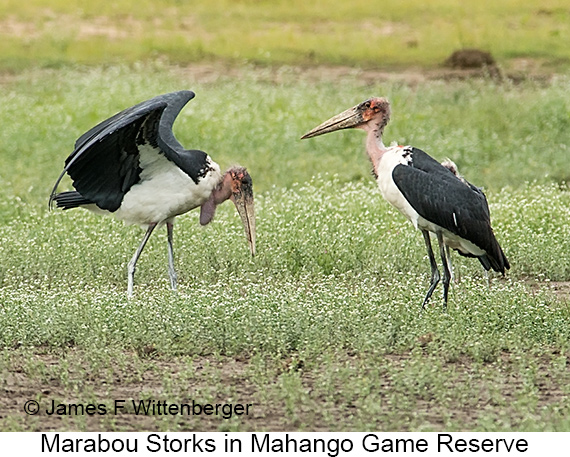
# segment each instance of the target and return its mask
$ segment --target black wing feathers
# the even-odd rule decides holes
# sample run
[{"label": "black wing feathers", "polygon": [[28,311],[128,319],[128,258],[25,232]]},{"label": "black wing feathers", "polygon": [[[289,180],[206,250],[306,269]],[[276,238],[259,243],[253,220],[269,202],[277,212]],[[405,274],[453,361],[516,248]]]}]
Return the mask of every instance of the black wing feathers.
[{"label": "black wing feathers", "polygon": [[77,191],[87,199],[96,203],[100,208],[111,211],[118,209],[126,192],[139,180],[141,170],[139,166],[139,153],[136,142],[138,132],[145,119],[144,117],[99,138],[92,139],[88,143],[88,148],[80,150],[78,154],[67,160],[65,169],[73,181],[73,185]]},{"label": "black wing feathers", "polygon": [[74,187],[81,196],[103,209],[115,211],[119,208],[126,192],[139,181],[141,172],[139,147],[144,144],[148,144],[177,165],[196,182],[203,173],[207,156],[203,151],[186,151],[175,138],[172,132],[172,126],[176,117],[185,104],[195,96],[192,91],[180,91],[158,96],[129,108],[100,123],[81,136],[75,143],[75,150],[66,160],[64,169],[56,183],[50,197],[50,203],[56,199],[56,188],[66,172],[72,179]]},{"label": "black wing feathers", "polygon": [[167,156],[171,160],[197,183],[208,171],[207,153],[199,150],[185,150],[176,139],[173,133],[172,128],[175,120],[181,110],[188,101],[194,97],[194,93],[189,91],[184,91],[163,95],[167,100],[167,106],[160,120],[156,137],[156,141],[157,145]]},{"label": "black wing feathers", "polygon": [[61,208],[65,210],[77,207],[84,205],[94,203],[80,195],[77,191],[69,191],[67,192],[62,192],[56,195],[54,198],[58,208]]},{"label": "black wing feathers", "polygon": [[482,191],[469,183],[465,184],[448,169],[421,150],[412,148],[412,162],[408,165],[397,165],[393,171],[393,178],[398,188],[414,209],[425,219],[469,241],[486,252],[487,262],[482,261],[484,266],[489,265],[496,271],[504,272],[505,268],[509,268],[509,264],[494,235],[491,225],[488,204],[485,196]]}]

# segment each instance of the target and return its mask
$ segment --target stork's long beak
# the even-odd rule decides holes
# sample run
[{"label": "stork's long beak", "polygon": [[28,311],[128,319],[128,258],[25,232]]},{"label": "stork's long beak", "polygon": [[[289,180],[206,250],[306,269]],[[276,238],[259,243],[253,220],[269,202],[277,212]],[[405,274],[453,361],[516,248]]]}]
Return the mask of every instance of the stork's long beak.
[{"label": "stork's long beak", "polygon": [[311,138],[320,135],[338,130],[356,127],[364,122],[363,119],[362,112],[357,105],[338,114],[311,130],[301,137],[301,139]]},{"label": "stork's long beak", "polygon": [[253,192],[251,184],[246,185],[242,184],[239,192],[233,193],[231,197],[241,218],[245,230],[246,236],[252,256],[255,256],[255,239],[256,235],[255,218]]}]

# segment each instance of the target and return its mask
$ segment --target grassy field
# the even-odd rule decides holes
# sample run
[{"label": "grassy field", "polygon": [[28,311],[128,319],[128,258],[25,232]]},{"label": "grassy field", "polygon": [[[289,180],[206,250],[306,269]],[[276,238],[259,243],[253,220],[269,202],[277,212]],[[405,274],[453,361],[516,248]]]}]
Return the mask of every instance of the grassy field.
[{"label": "grassy field", "polygon": [[[570,430],[570,315],[568,296],[570,273],[570,194],[567,187],[570,137],[570,94],[566,77],[542,86],[529,82],[517,86],[489,81],[427,82],[414,87],[396,82],[364,83],[357,74],[336,79],[307,77],[289,68],[259,70],[243,67],[237,75],[204,78],[188,69],[173,69],[156,64],[78,69],[29,69],[5,79],[0,96],[0,224],[0,381],[2,385],[0,430],[29,430]],[[191,88],[198,94],[181,115],[174,129],[182,144],[207,150],[224,168],[237,162],[250,169],[256,194],[258,255],[251,260],[237,215],[229,203],[221,207],[212,225],[199,227],[197,213],[178,218],[175,236],[180,293],[168,291],[165,233],[156,233],[145,250],[137,272],[134,300],[126,299],[126,263],[142,236],[142,230],[82,211],[48,212],[47,197],[76,138],[95,123],[121,109],[156,94],[183,88]],[[477,262],[453,256],[458,281],[452,288],[448,313],[442,313],[439,289],[428,312],[419,315],[420,304],[428,284],[429,268],[421,235],[381,198],[370,176],[361,132],[344,132],[300,142],[299,136],[321,121],[371,95],[387,95],[393,102],[393,117],[385,140],[414,144],[440,160],[450,156],[468,179],[487,190],[495,231],[513,266],[505,279],[493,276],[489,287]],[[51,402],[111,404],[116,399],[154,399],[177,403],[196,402],[253,403],[253,415],[246,417],[152,417],[129,414],[82,416],[26,416],[21,409],[28,399],[37,399],[45,410]]]},{"label": "grassy field", "polygon": [[[567,71],[570,67],[570,11],[566,0],[449,1],[263,1],[255,0],[75,2],[58,0],[0,1],[0,415],[0,430],[219,431],[287,430],[376,431],[570,431],[570,95]],[[197,212],[178,218],[174,239],[180,293],[169,291],[165,232],[153,235],[138,265],[134,299],[126,298],[126,265],[144,232],[81,210],[48,212],[47,198],[77,137],[98,122],[135,103],[163,92],[192,88],[197,94],[175,123],[175,133],[184,145],[205,150],[224,168],[237,163],[247,166],[254,180],[259,254],[250,259],[238,216],[230,204],[222,205],[210,226],[200,228]],[[372,95],[388,96],[394,110],[384,140],[417,146],[440,160],[452,158],[464,176],[487,192],[495,232],[513,266],[505,278],[492,276],[489,286],[478,263],[453,255],[457,283],[452,284],[448,313],[442,312],[439,289],[423,316],[418,311],[429,281],[429,266],[421,235],[378,195],[363,149],[363,132],[341,132],[302,142],[299,136],[322,121]],[[114,400],[253,404],[250,416],[138,416],[131,405],[124,413],[112,414]],[[491,51],[507,78],[454,80],[441,64],[452,51],[467,47]],[[51,402],[102,405],[110,413],[90,415],[48,415]],[[39,415],[26,415],[22,408],[29,399],[40,402]]]},{"label": "grassy field", "polygon": [[570,66],[570,11],[566,0],[494,0],[467,1],[437,0],[426,2],[415,0],[403,2],[395,0],[339,2],[335,0],[302,1],[216,0],[185,2],[171,0],[155,1],[122,0],[110,3],[106,1],[31,0],[24,3],[13,0],[3,0],[0,4],[0,67],[15,69],[40,66],[60,66],[72,63],[93,64],[161,59],[180,64],[217,60],[236,63],[315,65],[326,64],[379,68],[409,67],[436,68],[456,49],[474,47],[490,51],[504,68],[513,68],[526,72],[536,66],[549,70],[567,70]]}]

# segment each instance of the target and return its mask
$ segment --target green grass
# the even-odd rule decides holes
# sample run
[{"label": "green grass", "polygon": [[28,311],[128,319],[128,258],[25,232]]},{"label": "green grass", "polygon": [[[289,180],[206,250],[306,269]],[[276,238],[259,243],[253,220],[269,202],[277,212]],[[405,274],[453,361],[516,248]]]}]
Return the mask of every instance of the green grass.
[{"label": "green grass", "polygon": [[[449,313],[441,313],[439,292],[434,296],[432,309],[420,316],[419,309],[429,278],[421,237],[380,200],[372,186],[341,183],[327,175],[306,185],[258,195],[259,256],[250,260],[234,210],[226,205],[210,228],[199,229],[195,215],[180,218],[176,240],[180,293],[168,291],[164,233],[151,240],[139,267],[134,300],[125,296],[125,264],[141,233],[118,223],[80,212],[34,216],[3,231],[2,248],[3,267],[0,323],[5,373],[32,362],[24,372],[29,382],[52,387],[39,397],[44,403],[55,397],[63,402],[109,402],[129,392],[132,398],[162,398],[181,403],[190,396],[204,402],[219,398],[254,403],[262,417],[275,409],[282,422],[178,422],[176,417],[145,423],[82,422],[79,416],[51,427],[76,430],[124,429],[313,430],[317,428],[333,430],[569,430],[567,394],[548,396],[551,390],[568,393],[569,309],[546,285],[531,293],[523,277],[568,279],[570,266],[560,252],[568,252],[569,226],[557,220],[547,240],[532,227],[541,220],[542,199],[531,206],[527,200],[539,191],[555,211],[569,211],[570,196],[553,187],[530,186],[516,192],[494,196],[491,206],[499,236],[514,266],[506,281],[494,278],[489,289],[477,264],[453,257],[461,282],[452,287]],[[41,424],[15,413],[2,420],[4,429],[44,429]],[[248,361],[237,382],[228,381],[223,368],[237,359]],[[203,358],[221,360],[205,372],[183,368]],[[152,372],[159,379],[140,390],[137,374]],[[533,214],[521,228],[517,225],[527,212]],[[47,363],[40,355],[47,353],[58,362]],[[169,370],[161,371],[161,362],[176,364]]]},{"label": "green grass", "polygon": [[319,172],[339,173],[342,182],[370,181],[370,167],[363,151],[363,133],[356,131],[341,132],[315,139],[299,141],[301,135],[327,118],[373,95],[386,96],[392,101],[392,120],[385,131],[385,141],[416,145],[440,160],[451,157],[468,179],[489,190],[497,191],[504,187],[518,188],[526,182],[563,184],[569,180],[568,161],[570,138],[570,98],[567,78],[562,78],[546,87],[530,83],[514,86],[485,80],[452,83],[437,81],[412,88],[397,82],[362,83],[356,74],[334,81],[314,81],[286,67],[275,73],[242,68],[237,78],[221,75],[210,83],[190,73],[171,71],[162,66],[136,65],[83,70],[27,71],[14,78],[0,95],[3,109],[0,113],[0,145],[3,164],[0,175],[8,194],[36,203],[45,199],[77,137],[98,122],[131,105],[160,93],[188,88],[198,95],[185,108],[175,125],[175,133],[185,146],[206,150],[224,168],[236,163],[247,166],[254,177],[257,192],[304,182]]},{"label": "green grass", "polygon": [[343,4],[333,0],[306,1],[239,1],[217,0],[194,2],[125,0],[111,4],[101,0],[82,2],[34,0],[25,3],[6,0],[0,6],[0,66],[7,68],[58,66],[77,63],[89,64],[128,62],[160,58],[181,64],[222,59],[233,63],[286,64],[338,64],[377,68],[407,67],[413,65],[425,68],[437,68],[456,48],[473,47],[491,51],[503,67],[511,67],[515,59],[531,59],[550,69],[564,70],[569,67],[570,13],[564,0],[545,0],[539,4],[531,0],[472,1],[459,3],[451,0],[421,1],[354,1]]},{"label": "green grass", "polygon": [[[347,348],[354,351],[371,351],[379,347],[388,352],[414,348],[418,337],[431,330],[454,356],[466,354],[477,359],[480,341],[501,352],[567,341],[567,309],[546,291],[529,296],[527,286],[517,278],[531,277],[566,281],[570,276],[570,262],[558,253],[569,250],[569,194],[552,187],[529,186],[519,191],[490,196],[495,228],[514,266],[506,282],[497,279],[488,290],[479,265],[453,256],[461,282],[454,287],[449,316],[442,315],[435,297],[433,313],[421,317],[418,310],[427,285],[428,267],[420,235],[381,200],[372,185],[344,184],[327,176],[293,189],[257,194],[259,256],[249,260],[238,220],[229,204],[223,208],[216,222],[204,229],[198,226],[196,213],[180,219],[177,229],[177,248],[181,287],[179,296],[168,291],[164,233],[151,240],[137,272],[136,299],[128,300],[125,295],[125,263],[142,232],[82,211],[29,216],[4,226],[2,243],[3,345],[92,347],[96,345],[134,347],[155,346],[162,351],[189,354],[261,352],[277,355],[297,351],[319,354],[323,347]],[[560,218],[551,220],[546,240],[541,225],[544,217],[541,209],[547,200],[551,211],[561,213]],[[528,199],[539,192],[543,196],[530,205]]]},{"label": "green grass", "polygon": [[[212,82],[191,81],[183,73],[150,66],[111,66],[106,68],[26,71],[4,84],[0,99],[0,178],[3,190],[0,200],[0,378],[17,403],[0,421],[2,430],[261,430],[569,430],[568,412],[570,318],[567,300],[556,295],[548,283],[570,280],[570,194],[566,187],[569,139],[568,82],[563,79],[545,87],[526,83],[517,87],[484,81],[426,83],[413,88],[398,83],[366,85],[350,75],[337,82],[312,81],[283,67],[277,84],[272,74],[244,68],[238,79],[223,76]],[[208,151],[224,168],[236,161],[248,167],[254,180],[259,254],[250,259],[238,216],[230,204],[222,205],[212,224],[200,228],[196,212],[177,218],[175,247],[180,293],[169,292],[166,264],[166,233],[156,233],[150,240],[138,266],[133,300],[126,299],[126,263],[143,235],[142,230],[80,210],[47,212],[47,197],[76,138],[95,123],[125,107],[155,94],[190,86],[198,95],[182,114],[174,129],[183,144]],[[428,311],[420,316],[419,307],[428,285],[429,268],[421,235],[381,198],[370,175],[361,132],[342,132],[302,142],[299,135],[341,110],[377,93],[393,100],[393,117],[385,139],[414,144],[440,159],[451,157],[470,181],[486,187],[495,231],[513,266],[505,279],[493,276],[488,288],[479,263],[453,255],[459,282],[452,287],[448,313],[442,313],[439,288]],[[207,421],[194,418],[72,417],[45,425],[46,416],[26,417],[20,410],[28,395],[41,401],[110,402],[116,398],[157,398],[172,401],[254,401],[257,413],[254,419]]]}]

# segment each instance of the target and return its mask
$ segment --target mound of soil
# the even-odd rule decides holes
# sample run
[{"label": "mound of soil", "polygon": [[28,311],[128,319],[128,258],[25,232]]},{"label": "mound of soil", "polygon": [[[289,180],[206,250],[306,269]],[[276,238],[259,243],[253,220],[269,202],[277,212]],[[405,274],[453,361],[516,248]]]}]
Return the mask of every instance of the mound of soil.
[{"label": "mound of soil", "polygon": [[488,52],[477,49],[462,49],[453,52],[444,62],[444,66],[459,69],[478,69],[488,67],[495,67],[496,63],[492,55]]}]

